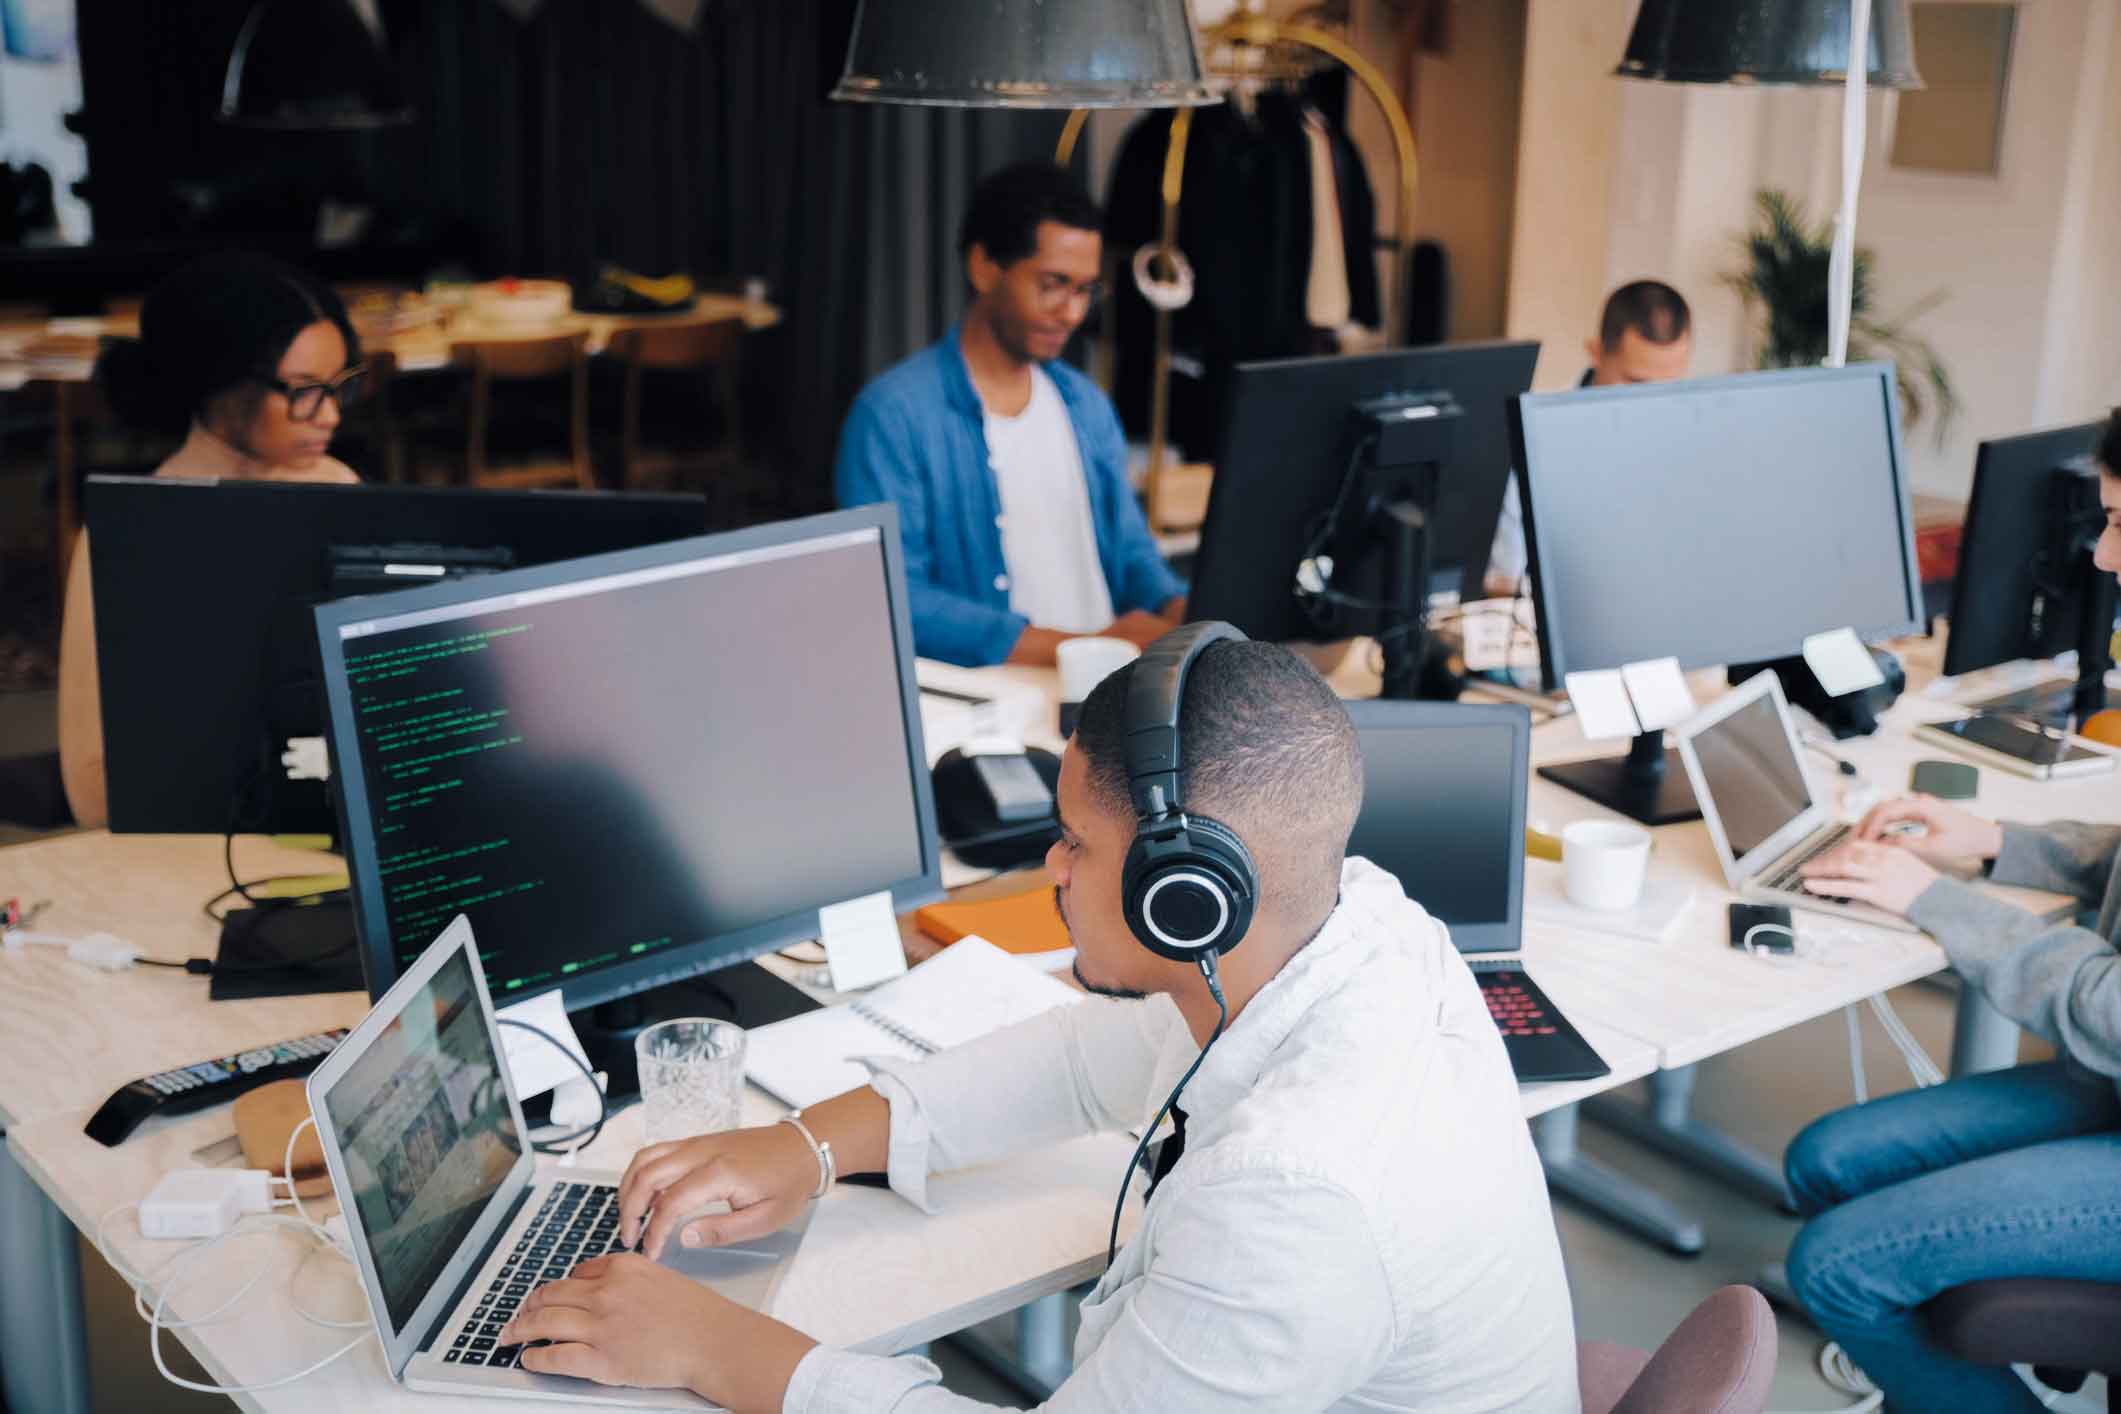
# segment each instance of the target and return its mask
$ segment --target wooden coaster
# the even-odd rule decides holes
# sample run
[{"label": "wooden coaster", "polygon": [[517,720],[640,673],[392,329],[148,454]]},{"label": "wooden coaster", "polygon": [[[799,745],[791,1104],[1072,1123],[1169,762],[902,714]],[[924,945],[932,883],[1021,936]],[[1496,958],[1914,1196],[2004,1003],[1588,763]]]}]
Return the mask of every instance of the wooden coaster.
[{"label": "wooden coaster", "polygon": [[[303,1080],[291,1078],[270,1083],[239,1096],[233,1107],[235,1125],[248,1167],[262,1168],[281,1178],[289,1134],[311,1115]],[[303,1199],[331,1194],[332,1186],[315,1129],[311,1125],[296,1142],[293,1154],[294,1189]]]}]

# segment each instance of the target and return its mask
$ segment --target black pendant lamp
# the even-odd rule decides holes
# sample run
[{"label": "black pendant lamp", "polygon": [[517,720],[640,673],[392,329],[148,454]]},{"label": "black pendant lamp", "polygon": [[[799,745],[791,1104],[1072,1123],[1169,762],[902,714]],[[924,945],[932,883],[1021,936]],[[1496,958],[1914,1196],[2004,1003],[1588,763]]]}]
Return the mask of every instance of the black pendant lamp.
[{"label": "black pendant lamp", "polygon": [[1218,101],[1205,80],[1185,0],[863,0],[855,18],[844,71],[831,96],[850,101],[943,106],[1053,108],[1193,106]]},{"label": "black pendant lamp", "polygon": [[257,0],[250,10],[233,47],[224,79],[220,119],[233,125],[284,130],[362,130],[408,123],[413,117],[380,32],[351,0]]},{"label": "black pendant lamp", "polygon": [[[1626,77],[1709,84],[1817,85],[1843,82],[1849,61],[1851,0],[1643,0],[1618,75]],[[1923,86],[1915,65],[1906,0],[1872,0],[1867,82],[1872,86],[1907,90]]]}]

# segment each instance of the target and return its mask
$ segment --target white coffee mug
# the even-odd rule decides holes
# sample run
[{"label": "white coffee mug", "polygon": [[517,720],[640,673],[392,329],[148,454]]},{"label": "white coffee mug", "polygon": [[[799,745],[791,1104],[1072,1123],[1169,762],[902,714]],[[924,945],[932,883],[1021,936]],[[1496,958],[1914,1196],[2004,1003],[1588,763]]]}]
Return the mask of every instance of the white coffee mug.
[{"label": "white coffee mug", "polygon": [[1140,656],[1140,649],[1128,640],[1106,637],[1081,637],[1061,641],[1056,651],[1064,701],[1079,703],[1106,677]]},{"label": "white coffee mug", "polygon": [[1636,825],[1606,820],[1581,820],[1568,825],[1562,831],[1565,895],[1578,907],[1595,910],[1621,910],[1635,905],[1645,881],[1651,838],[1648,831]]}]

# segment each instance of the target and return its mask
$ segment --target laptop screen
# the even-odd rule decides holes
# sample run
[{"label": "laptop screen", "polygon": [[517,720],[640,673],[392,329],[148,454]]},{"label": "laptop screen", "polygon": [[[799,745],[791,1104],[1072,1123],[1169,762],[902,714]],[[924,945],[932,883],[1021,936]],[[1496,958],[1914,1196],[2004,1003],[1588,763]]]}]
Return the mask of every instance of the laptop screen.
[{"label": "laptop screen", "polygon": [[346,1170],[394,1330],[402,1330],[523,1153],[468,957],[460,947],[328,1092],[323,1102],[342,1149]]},{"label": "laptop screen", "polygon": [[1802,767],[1772,694],[1764,693],[1692,737],[1692,746],[1734,858],[1742,859],[1812,806]]}]

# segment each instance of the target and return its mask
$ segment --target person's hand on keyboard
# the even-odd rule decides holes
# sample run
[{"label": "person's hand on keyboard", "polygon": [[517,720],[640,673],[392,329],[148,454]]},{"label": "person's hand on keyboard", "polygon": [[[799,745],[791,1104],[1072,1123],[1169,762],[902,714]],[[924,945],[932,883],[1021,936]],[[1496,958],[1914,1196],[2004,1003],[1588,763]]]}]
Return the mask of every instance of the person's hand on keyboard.
[{"label": "person's hand on keyboard", "polygon": [[1918,897],[1940,877],[1938,871],[1911,850],[1894,844],[1852,838],[1825,855],[1802,866],[1804,889],[1816,895],[1871,904],[1896,914],[1905,915]]},{"label": "person's hand on keyboard", "polygon": [[1937,858],[1995,859],[2002,849],[2001,827],[1973,813],[1928,796],[1917,795],[1890,800],[1870,810],[1855,831],[1861,839],[1895,844]]},{"label": "person's hand on keyboard", "polygon": [[[637,1153],[621,1181],[619,1239],[652,1259],[659,1258],[667,1242],[677,1239],[687,1246],[718,1246],[771,1234],[796,1218],[819,1185],[819,1162],[805,1138],[791,1125],[775,1124],[649,1146]],[[699,1215],[723,1203],[730,1211],[712,1217]]]}]

